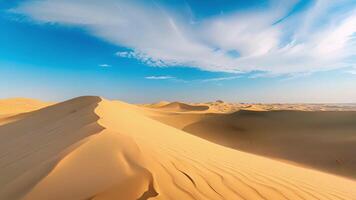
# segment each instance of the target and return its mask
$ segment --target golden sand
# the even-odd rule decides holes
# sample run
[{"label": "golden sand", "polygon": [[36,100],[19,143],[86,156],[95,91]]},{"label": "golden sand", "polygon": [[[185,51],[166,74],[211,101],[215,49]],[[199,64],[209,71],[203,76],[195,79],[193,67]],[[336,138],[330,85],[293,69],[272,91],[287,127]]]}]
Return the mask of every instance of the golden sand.
[{"label": "golden sand", "polygon": [[[213,143],[155,119],[156,116],[164,119],[162,112],[166,113],[170,112],[150,109],[115,101],[110,101],[97,97],[81,97],[34,111],[19,120],[0,126],[0,199],[52,200],[89,199],[180,199],[305,199],[356,199],[356,182],[349,179],[289,164],[244,152]],[[188,116],[196,122],[207,118],[203,117]],[[190,123],[190,119],[183,121],[180,126]],[[169,113],[175,117],[177,113]]]}]

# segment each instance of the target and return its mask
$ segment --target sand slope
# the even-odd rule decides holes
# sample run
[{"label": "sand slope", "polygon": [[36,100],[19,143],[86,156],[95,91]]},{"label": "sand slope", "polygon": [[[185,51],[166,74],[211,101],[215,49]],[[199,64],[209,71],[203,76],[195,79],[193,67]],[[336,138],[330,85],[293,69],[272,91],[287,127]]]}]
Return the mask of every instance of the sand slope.
[{"label": "sand slope", "polygon": [[148,113],[147,115],[164,123],[213,142],[236,149],[290,162],[344,176],[356,179],[356,158],[354,154],[356,151],[356,112],[346,111],[315,111],[311,112],[295,111],[270,111],[266,112],[241,110],[237,112],[229,114],[197,113],[177,113],[173,114],[156,111],[155,114]]},{"label": "sand slope", "polygon": [[0,181],[0,199],[17,199],[21,198],[30,200],[53,199],[242,199],[356,199],[356,182],[324,173],[291,165],[227,148],[207,141],[150,118],[142,108],[117,101],[109,101],[93,97],[81,97],[34,112],[24,119],[0,127],[0,171],[2,179]]},{"label": "sand slope", "polygon": [[29,112],[43,108],[52,104],[53,103],[39,101],[39,100],[24,98],[11,98],[9,99],[0,99],[0,125],[1,125],[15,121],[21,119],[25,116],[27,112]]},{"label": "sand slope", "polygon": [[33,111],[50,105],[52,103],[43,102],[38,100],[25,98],[11,98],[9,99],[1,99],[0,102],[0,115],[9,114],[16,114],[20,113]]},{"label": "sand slope", "polygon": [[26,117],[15,122],[0,126],[0,170],[1,174],[0,185],[0,199],[17,199],[27,192],[39,181],[46,176],[61,159],[84,139],[91,135],[99,132],[102,128],[97,123],[98,117],[93,111],[100,98],[85,97],[54,105],[28,114]]}]

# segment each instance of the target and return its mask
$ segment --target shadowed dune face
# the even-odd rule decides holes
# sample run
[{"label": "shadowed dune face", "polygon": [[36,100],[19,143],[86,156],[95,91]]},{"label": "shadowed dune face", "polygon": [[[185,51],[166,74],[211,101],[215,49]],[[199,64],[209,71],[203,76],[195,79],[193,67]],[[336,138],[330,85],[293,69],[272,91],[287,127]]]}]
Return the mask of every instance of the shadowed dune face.
[{"label": "shadowed dune face", "polygon": [[[261,155],[296,163],[348,177],[356,178],[356,158],[353,153],[356,152],[356,112],[318,111],[311,112],[295,111],[271,111],[267,112],[249,111],[240,111],[231,114],[185,114],[169,115],[158,117],[157,119],[172,126],[180,124],[176,122],[185,120],[183,125],[177,127],[187,132],[219,144],[236,149]],[[194,120],[188,120],[193,118],[192,115],[195,116]]]},{"label": "shadowed dune face", "polygon": [[0,171],[1,175],[0,184],[0,199],[17,199],[30,190],[34,185],[48,174],[56,164],[60,160],[65,156],[67,152],[79,145],[82,140],[91,135],[99,132],[102,128],[96,123],[98,116],[92,112],[101,98],[95,97],[81,97],[69,101],[58,104],[36,111],[26,114],[25,118],[16,121],[2,126],[0,126]]},{"label": "shadowed dune face", "polygon": [[239,200],[254,199],[353,199],[356,195],[355,181],[257,156],[228,148],[210,142],[160,122],[147,116],[148,112],[140,107],[116,101],[109,101],[95,97],[82,97],[33,112],[25,118],[0,127],[0,174],[0,199],[52,200],[91,199],[97,200],[132,199],[235,199]]}]

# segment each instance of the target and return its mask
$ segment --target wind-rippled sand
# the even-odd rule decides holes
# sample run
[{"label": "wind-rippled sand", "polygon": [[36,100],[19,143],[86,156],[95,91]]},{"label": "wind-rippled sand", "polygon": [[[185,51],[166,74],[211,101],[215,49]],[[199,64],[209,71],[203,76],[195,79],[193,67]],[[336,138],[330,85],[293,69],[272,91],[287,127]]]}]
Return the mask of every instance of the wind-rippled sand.
[{"label": "wind-rippled sand", "polygon": [[[117,101],[110,101],[97,97],[81,97],[57,104],[27,113],[22,117],[0,126],[0,199],[52,200],[59,199],[174,199],[274,199],[356,199],[356,182],[350,179],[270,159],[223,146],[193,135],[180,129],[193,122],[199,122],[204,118],[196,115],[183,116],[178,120],[167,116],[182,116],[174,112],[168,111],[178,105],[162,108],[149,108],[132,105]],[[197,107],[191,106],[177,106],[185,112],[193,109],[193,112],[207,112],[204,106]],[[177,127],[172,126],[173,121],[178,123]]]}]

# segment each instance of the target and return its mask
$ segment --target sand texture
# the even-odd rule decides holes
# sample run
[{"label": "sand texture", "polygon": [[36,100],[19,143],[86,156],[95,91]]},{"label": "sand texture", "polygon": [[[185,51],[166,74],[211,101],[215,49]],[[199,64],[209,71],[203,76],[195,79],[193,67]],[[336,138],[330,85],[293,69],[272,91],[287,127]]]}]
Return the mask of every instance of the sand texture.
[{"label": "sand texture", "polygon": [[[272,159],[268,156],[264,157],[240,151],[238,147],[230,148],[207,140],[213,140],[206,135],[197,133],[211,120],[217,123],[223,132],[231,121],[221,120],[220,117],[231,117],[234,121],[237,114],[218,114],[209,106],[174,103],[164,103],[155,107],[138,106],[116,101],[110,101],[97,97],[80,97],[27,113],[23,118],[0,126],[0,199],[51,200],[72,200],[93,199],[97,200],[136,199],[229,199],[233,200],[262,199],[292,199],[356,199],[356,182],[351,179]],[[261,128],[267,130],[277,125],[273,124],[264,128],[257,126],[255,132],[251,137],[270,137],[259,132]],[[353,121],[344,121],[345,130],[353,129]],[[260,140],[262,150],[273,151],[267,147],[270,143]],[[352,142],[356,139],[349,132],[344,132],[348,137],[343,139]],[[282,118],[286,116],[269,116],[265,123],[275,123],[272,117]],[[236,136],[220,135],[227,140]],[[286,128],[295,129],[291,124],[285,124]],[[307,147],[301,146],[300,151],[308,151]],[[281,133],[277,133],[271,140],[278,138]],[[279,145],[289,140],[272,143]],[[327,136],[324,142],[326,143],[331,139]],[[337,142],[345,142],[340,137]],[[209,129],[214,130],[214,123]],[[305,140],[312,139],[305,135]],[[272,131],[280,131],[277,127]]]}]

